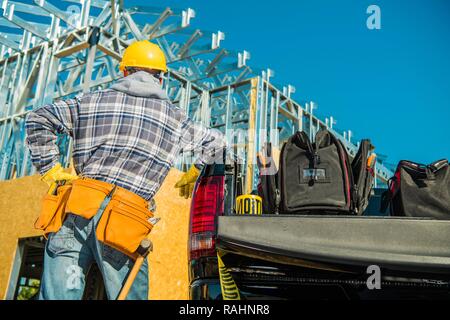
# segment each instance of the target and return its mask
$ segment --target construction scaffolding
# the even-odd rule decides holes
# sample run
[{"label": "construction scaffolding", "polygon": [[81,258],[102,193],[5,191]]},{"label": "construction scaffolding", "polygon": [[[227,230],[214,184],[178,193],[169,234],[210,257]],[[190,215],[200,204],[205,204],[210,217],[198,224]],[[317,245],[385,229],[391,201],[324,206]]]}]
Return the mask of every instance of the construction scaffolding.
[{"label": "construction scaffolding", "polygon": [[[34,174],[26,144],[24,121],[27,113],[37,107],[84,92],[108,87],[121,76],[117,66],[125,48],[135,40],[149,39],[162,47],[167,57],[169,69],[164,82],[165,89],[173,103],[186,110],[192,119],[221,130],[234,146],[236,151],[246,162],[242,172],[246,177],[246,190],[255,189],[257,179],[256,154],[266,140],[277,146],[297,130],[305,130],[311,137],[322,127],[327,127],[342,140],[351,155],[356,153],[357,145],[352,143],[350,131],[340,133],[333,129],[333,117],[321,120],[313,114],[317,104],[312,102],[302,105],[293,100],[294,86],[288,85],[280,89],[271,83],[274,71],[251,68],[248,64],[251,55],[246,51],[238,52],[221,47],[226,35],[222,31],[212,32],[192,28],[191,23],[196,14],[191,8],[183,10],[142,6],[125,8],[122,0],[73,0],[57,1],[35,0],[33,5],[16,1],[2,0],[0,12],[0,165],[0,180],[9,179]],[[60,136],[61,162],[67,166],[70,159],[70,137]],[[383,183],[393,174],[379,161],[376,166],[377,181]]]}]

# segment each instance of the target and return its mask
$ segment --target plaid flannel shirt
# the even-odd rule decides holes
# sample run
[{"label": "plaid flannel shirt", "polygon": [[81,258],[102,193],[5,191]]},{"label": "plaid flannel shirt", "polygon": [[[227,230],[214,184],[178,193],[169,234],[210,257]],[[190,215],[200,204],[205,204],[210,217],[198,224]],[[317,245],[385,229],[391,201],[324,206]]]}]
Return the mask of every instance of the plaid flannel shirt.
[{"label": "plaid flannel shirt", "polygon": [[77,174],[117,185],[133,192],[147,200],[151,199],[158,190],[180,152],[192,151],[199,155],[196,164],[210,163],[225,146],[225,139],[220,131],[207,128],[192,121],[183,110],[173,105],[167,100],[133,96],[110,89],[85,94],[69,100],[61,101],[38,108],[29,113],[26,121],[27,143],[30,150],[32,162],[42,175],[59,161],[59,149],[57,145],[57,134],[68,133],[73,139],[73,160]]}]

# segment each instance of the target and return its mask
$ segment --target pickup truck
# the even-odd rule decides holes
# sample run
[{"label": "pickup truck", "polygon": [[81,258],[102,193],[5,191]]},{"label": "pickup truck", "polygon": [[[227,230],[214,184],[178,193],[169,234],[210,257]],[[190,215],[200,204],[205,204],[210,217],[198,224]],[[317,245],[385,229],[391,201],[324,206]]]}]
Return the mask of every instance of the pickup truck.
[{"label": "pickup truck", "polygon": [[222,259],[238,288],[242,299],[338,299],[355,300],[378,299],[450,299],[450,221],[416,218],[364,215],[360,216],[290,215],[263,214],[259,215],[236,215],[233,209],[235,197],[239,191],[239,170],[233,165],[215,164],[204,167],[195,187],[191,207],[189,245],[189,256],[190,300],[209,300],[222,299],[218,268],[217,251],[221,253]]}]

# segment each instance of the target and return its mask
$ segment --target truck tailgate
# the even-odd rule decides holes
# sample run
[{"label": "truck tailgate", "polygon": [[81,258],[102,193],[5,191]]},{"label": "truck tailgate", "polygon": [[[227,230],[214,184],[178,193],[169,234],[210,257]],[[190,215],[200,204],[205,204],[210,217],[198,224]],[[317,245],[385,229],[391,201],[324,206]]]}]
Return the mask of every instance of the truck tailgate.
[{"label": "truck tailgate", "polygon": [[304,265],[304,261],[344,266],[366,266],[375,264],[381,267],[392,269],[417,272],[450,273],[450,221],[386,217],[311,216],[276,215],[244,216],[219,216],[217,246],[219,250],[275,262]]}]

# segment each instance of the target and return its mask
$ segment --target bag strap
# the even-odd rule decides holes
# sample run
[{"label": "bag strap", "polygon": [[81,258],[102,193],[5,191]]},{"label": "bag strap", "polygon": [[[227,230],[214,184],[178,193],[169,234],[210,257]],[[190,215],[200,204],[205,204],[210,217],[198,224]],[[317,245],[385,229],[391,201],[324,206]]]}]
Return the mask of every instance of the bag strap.
[{"label": "bag strap", "polygon": [[380,211],[381,213],[385,213],[392,199],[392,195],[390,191],[388,190],[387,190],[383,192],[381,196],[380,207]]},{"label": "bag strap", "polygon": [[303,149],[307,150],[311,155],[311,157],[314,153],[314,150],[312,146],[312,144],[307,134],[303,131],[297,131],[295,135],[292,137],[293,141],[291,141]]},{"label": "bag strap", "polygon": [[429,180],[436,180],[435,173],[449,165],[448,164],[448,159],[442,159],[434,162],[430,164],[426,165],[406,160],[401,160],[397,166],[397,170],[404,167],[409,168],[410,168],[417,171],[421,171],[426,174],[426,179]]},{"label": "bag strap", "polygon": [[446,159],[442,159],[437,161],[436,161],[428,165],[433,172],[435,173],[445,167],[449,165],[448,160]]},{"label": "bag strap", "polygon": [[316,165],[320,163],[320,157],[318,154],[318,152],[323,142],[324,142],[326,138],[329,145],[330,140],[331,140],[329,131],[325,129],[322,129],[316,134],[315,139],[315,148],[313,156],[314,166],[315,168],[316,166]]},{"label": "bag strap", "polygon": [[316,135],[315,139],[316,151],[318,151],[320,147],[321,149],[323,142],[324,144],[325,139],[327,140],[325,146],[329,145],[331,142],[331,136],[330,138],[331,133],[327,130],[325,129],[321,129]]},{"label": "bag strap", "polygon": [[427,165],[425,170],[427,178],[427,180],[436,180],[435,172],[436,172],[431,165]]},{"label": "bag strap", "polygon": [[388,189],[382,193],[381,198],[380,207],[380,211],[381,213],[385,213],[391,202],[394,197],[396,190],[393,189],[393,184],[397,182],[397,179],[395,175],[387,180]]},{"label": "bag strap", "polygon": [[427,180],[436,180],[436,176],[435,174],[440,170],[448,166],[448,162],[447,159],[443,159],[436,161],[426,166],[426,170]]}]

